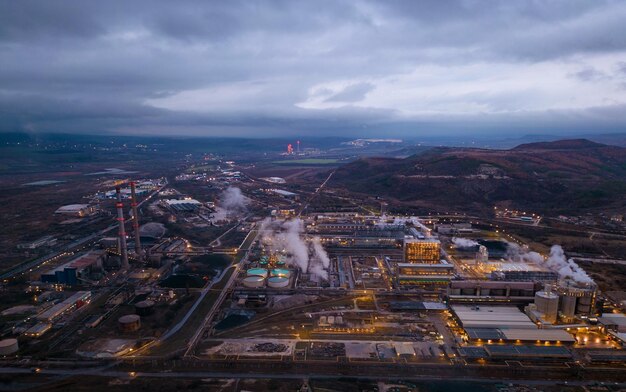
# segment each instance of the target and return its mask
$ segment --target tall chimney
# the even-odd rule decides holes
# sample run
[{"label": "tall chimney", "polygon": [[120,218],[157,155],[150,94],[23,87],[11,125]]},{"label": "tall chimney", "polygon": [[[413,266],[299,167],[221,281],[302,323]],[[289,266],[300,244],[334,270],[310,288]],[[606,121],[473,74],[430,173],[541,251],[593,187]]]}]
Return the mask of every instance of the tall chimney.
[{"label": "tall chimney", "polygon": [[119,243],[121,258],[121,269],[128,269],[129,265],[128,260],[126,240],[126,235],[124,222],[123,203],[122,203],[120,187],[117,185],[116,190],[117,201],[116,206],[118,215],[117,219],[119,224]]},{"label": "tall chimney", "polygon": [[135,182],[131,180],[130,184],[131,190],[131,204],[133,215],[133,224],[135,239],[135,250],[138,260],[142,260],[142,250],[140,242],[139,221],[138,222],[139,217],[138,215],[136,193]]}]

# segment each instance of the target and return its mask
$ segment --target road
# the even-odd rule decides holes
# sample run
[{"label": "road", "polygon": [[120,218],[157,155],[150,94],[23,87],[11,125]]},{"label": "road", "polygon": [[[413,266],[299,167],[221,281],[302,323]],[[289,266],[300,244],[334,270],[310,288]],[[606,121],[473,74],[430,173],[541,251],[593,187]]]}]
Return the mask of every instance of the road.
[{"label": "road", "polygon": [[320,192],[333,175],[334,174],[336,170],[333,170],[328,176],[315,191],[307,201],[302,207],[296,216],[300,217],[302,213],[306,210],[311,202]]},{"label": "road", "polygon": [[[345,377],[352,379],[369,380],[384,380],[395,381],[399,379],[407,381],[450,381],[451,378],[468,382],[502,384],[519,384],[539,386],[544,385],[552,386],[565,383],[561,381],[548,379],[544,374],[537,374],[535,379],[488,379],[476,377],[453,377],[453,375],[419,375],[403,376],[391,375],[385,376],[375,375],[343,375],[339,373],[317,374],[293,372],[262,372],[258,373],[240,372],[197,371],[191,372],[131,372],[116,370],[110,370],[110,366],[82,369],[64,369],[60,368],[42,369],[38,374],[52,376],[63,376],[67,377],[86,376],[106,377],[127,379],[142,378],[181,379],[197,378],[250,379],[295,379],[299,380],[310,379],[337,379]],[[22,368],[0,367],[0,374],[31,374],[34,372],[29,368]],[[575,386],[592,386],[597,385],[598,381],[568,380],[566,385]],[[607,382],[606,385],[624,386],[624,383]]]}]

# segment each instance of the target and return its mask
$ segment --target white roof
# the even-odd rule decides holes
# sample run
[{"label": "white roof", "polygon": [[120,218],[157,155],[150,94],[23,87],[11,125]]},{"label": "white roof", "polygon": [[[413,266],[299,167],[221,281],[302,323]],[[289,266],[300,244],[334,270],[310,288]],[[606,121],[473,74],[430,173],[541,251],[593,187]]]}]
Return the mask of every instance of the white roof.
[{"label": "white roof", "polygon": [[201,204],[200,202],[194,199],[181,199],[183,200],[175,199],[169,199],[165,201],[167,202],[166,203],[170,205],[179,204]]},{"label": "white roof", "polygon": [[505,329],[501,331],[508,340],[533,341],[547,341],[574,342],[575,340],[573,336],[566,332],[560,329]]},{"label": "white roof", "polygon": [[79,211],[81,210],[89,207],[89,204],[69,204],[71,205],[66,205],[61,207],[56,210],[56,212],[70,212]]},{"label": "white roof", "polygon": [[453,311],[459,319],[464,328],[489,328],[512,329],[536,329],[536,326],[528,316],[521,312],[518,308],[509,306],[473,306],[455,305],[451,307]]},{"label": "white roof", "polygon": [[413,346],[412,343],[408,342],[394,342],[393,345],[397,355],[415,355],[415,351]]}]

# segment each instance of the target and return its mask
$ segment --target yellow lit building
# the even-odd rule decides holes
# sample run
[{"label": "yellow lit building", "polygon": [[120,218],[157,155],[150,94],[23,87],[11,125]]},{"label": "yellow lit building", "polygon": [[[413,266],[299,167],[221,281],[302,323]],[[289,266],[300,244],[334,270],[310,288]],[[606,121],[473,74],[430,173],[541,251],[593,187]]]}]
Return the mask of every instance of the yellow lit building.
[{"label": "yellow lit building", "polygon": [[435,264],[440,263],[440,241],[433,239],[404,239],[404,259],[405,263]]}]

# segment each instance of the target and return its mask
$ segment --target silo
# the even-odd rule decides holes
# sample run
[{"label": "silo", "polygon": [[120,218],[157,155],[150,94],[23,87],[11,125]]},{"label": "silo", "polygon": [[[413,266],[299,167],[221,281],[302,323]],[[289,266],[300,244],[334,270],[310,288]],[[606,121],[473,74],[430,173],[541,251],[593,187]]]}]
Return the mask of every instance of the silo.
[{"label": "silo", "polygon": [[17,339],[10,338],[8,339],[0,340],[0,354],[1,356],[5,356],[13,354],[17,352],[19,348]]},{"label": "silo", "polygon": [[576,309],[576,313],[579,314],[588,315],[592,313],[592,301],[593,297],[588,292],[584,292],[582,296],[578,298],[577,308]]},{"label": "silo", "polygon": [[121,317],[118,319],[118,323],[119,329],[123,332],[130,332],[137,331],[141,325],[140,320],[140,316],[134,314],[130,314]]},{"label": "silo", "polygon": [[570,293],[566,293],[561,296],[561,312],[564,317],[569,320],[573,319],[575,315],[576,307],[577,297]]},{"label": "silo", "polygon": [[538,291],[535,295],[535,303],[537,310],[543,314],[546,321],[555,322],[558,314],[559,296],[555,293],[547,291]]},{"label": "silo", "polygon": [[259,276],[265,278],[268,276],[268,270],[263,268],[254,268],[247,270],[247,276],[250,277],[255,276]]},{"label": "silo", "polygon": [[288,286],[289,284],[289,278],[278,276],[273,276],[268,279],[268,287],[275,288],[284,288]]},{"label": "silo", "polygon": [[137,302],[135,305],[135,311],[137,315],[142,316],[146,316],[152,314],[154,310],[154,302],[150,300],[145,300],[143,301]]},{"label": "silo", "polygon": [[258,288],[263,287],[265,279],[261,276],[249,276],[245,278],[244,277],[243,282],[244,286],[250,288]]}]

